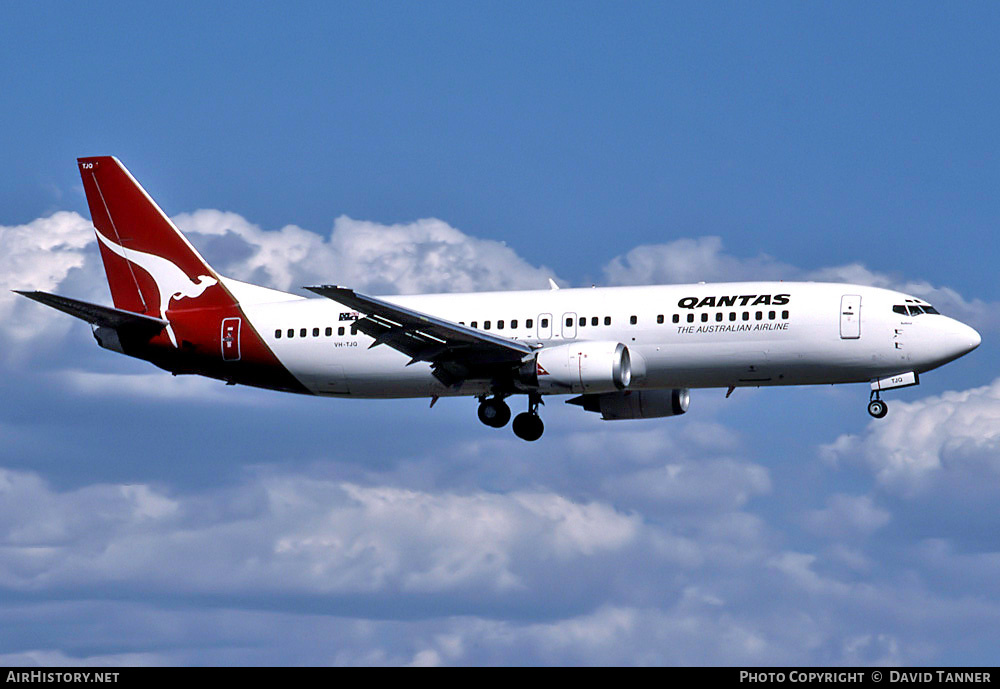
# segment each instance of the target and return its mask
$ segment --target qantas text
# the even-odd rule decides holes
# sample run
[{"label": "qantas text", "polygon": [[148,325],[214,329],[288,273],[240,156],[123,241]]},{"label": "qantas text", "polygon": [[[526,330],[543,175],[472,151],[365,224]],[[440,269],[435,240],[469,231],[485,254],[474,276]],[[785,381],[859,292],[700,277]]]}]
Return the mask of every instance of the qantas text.
[{"label": "qantas text", "polygon": [[681,308],[691,309],[705,307],[722,307],[770,305],[785,305],[789,303],[790,294],[762,295],[751,294],[749,295],[711,296],[702,298],[692,297],[686,297],[679,300],[677,305]]}]

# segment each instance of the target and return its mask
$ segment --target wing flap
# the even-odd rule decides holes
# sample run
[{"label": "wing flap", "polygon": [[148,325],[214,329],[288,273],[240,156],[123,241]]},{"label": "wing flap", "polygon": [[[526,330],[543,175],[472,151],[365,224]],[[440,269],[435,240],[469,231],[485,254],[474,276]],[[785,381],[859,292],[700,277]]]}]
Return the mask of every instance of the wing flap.
[{"label": "wing flap", "polygon": [[352,328],[374,338],[371,347],[386,345],[409,356],[411,360],[407,365],[423,361],[431,363],[435,375],[446,384],[455,385],[466,379],[492,377],[498,365],[510,365],[520,363],[524,357],[535,350],[527,343],[496,335],[356,292],[350,288],[328,285],[305,287],[307,289],[366,315],[353,324]]}]

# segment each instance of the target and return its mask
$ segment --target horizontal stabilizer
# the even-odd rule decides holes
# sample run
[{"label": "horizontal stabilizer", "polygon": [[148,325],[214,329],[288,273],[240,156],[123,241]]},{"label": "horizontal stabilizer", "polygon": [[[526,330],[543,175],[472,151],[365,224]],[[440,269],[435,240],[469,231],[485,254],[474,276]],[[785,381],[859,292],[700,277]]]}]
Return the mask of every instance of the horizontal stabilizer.
[{"label": "horizontal stabilizer", "polygon": [[110,307],[85,302],[39,291],[27,291],[13,290],[18,294],[46,305],[92,324],[117,329],[123,328],[135,330],[144,330],[152,334],[159,332],[169,324],[166,320]]}]

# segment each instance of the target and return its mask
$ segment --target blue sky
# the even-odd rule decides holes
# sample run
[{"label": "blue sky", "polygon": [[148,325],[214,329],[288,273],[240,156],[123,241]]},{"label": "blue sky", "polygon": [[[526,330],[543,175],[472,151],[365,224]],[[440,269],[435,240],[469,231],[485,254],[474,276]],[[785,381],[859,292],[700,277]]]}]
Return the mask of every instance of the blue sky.
[{"label": "blue sky", "polygon": [[6,164],[0,168],[0,287],[46,289],[85,299],[108,301],[74,157],[117,155],[222,272],[285,289],[324,280],[386,293],[545,287],[548,275],[568,285],[767,278],[860,281],[914,292],[982,331],[981,349],[891,396],[888,418],[870,421],[865,386],[695,393],[684,418],[612,424],[556,402],[545,406],[546,437],[532,446],[479,425],[469,400],[356,402],[299,398],[170,376],[97,348],[85,326],[0,294],[0,658],[4,663],[305,664],[615,663],[620,664],[994,664],[1000,635],[1000,519],[1000,406],[995,229],[1000,219],[996,4],[550,3],[220,4],[142,8],[130,3],[10,3],[0,30],[0,120]]}]

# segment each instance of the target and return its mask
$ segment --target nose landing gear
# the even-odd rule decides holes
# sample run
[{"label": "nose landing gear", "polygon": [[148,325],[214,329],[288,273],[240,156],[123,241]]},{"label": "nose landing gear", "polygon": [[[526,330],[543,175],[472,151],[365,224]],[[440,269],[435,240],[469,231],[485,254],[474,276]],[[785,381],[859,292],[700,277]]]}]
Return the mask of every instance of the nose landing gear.
[{"label": "nose landing gear", "polygon": [[870,401],[868,405],[868,412],[872,417],[881,419],[887,415],[888,411],[888,407],[886,403],[880,399],[879,392],[877,391],[872,391]]}]

